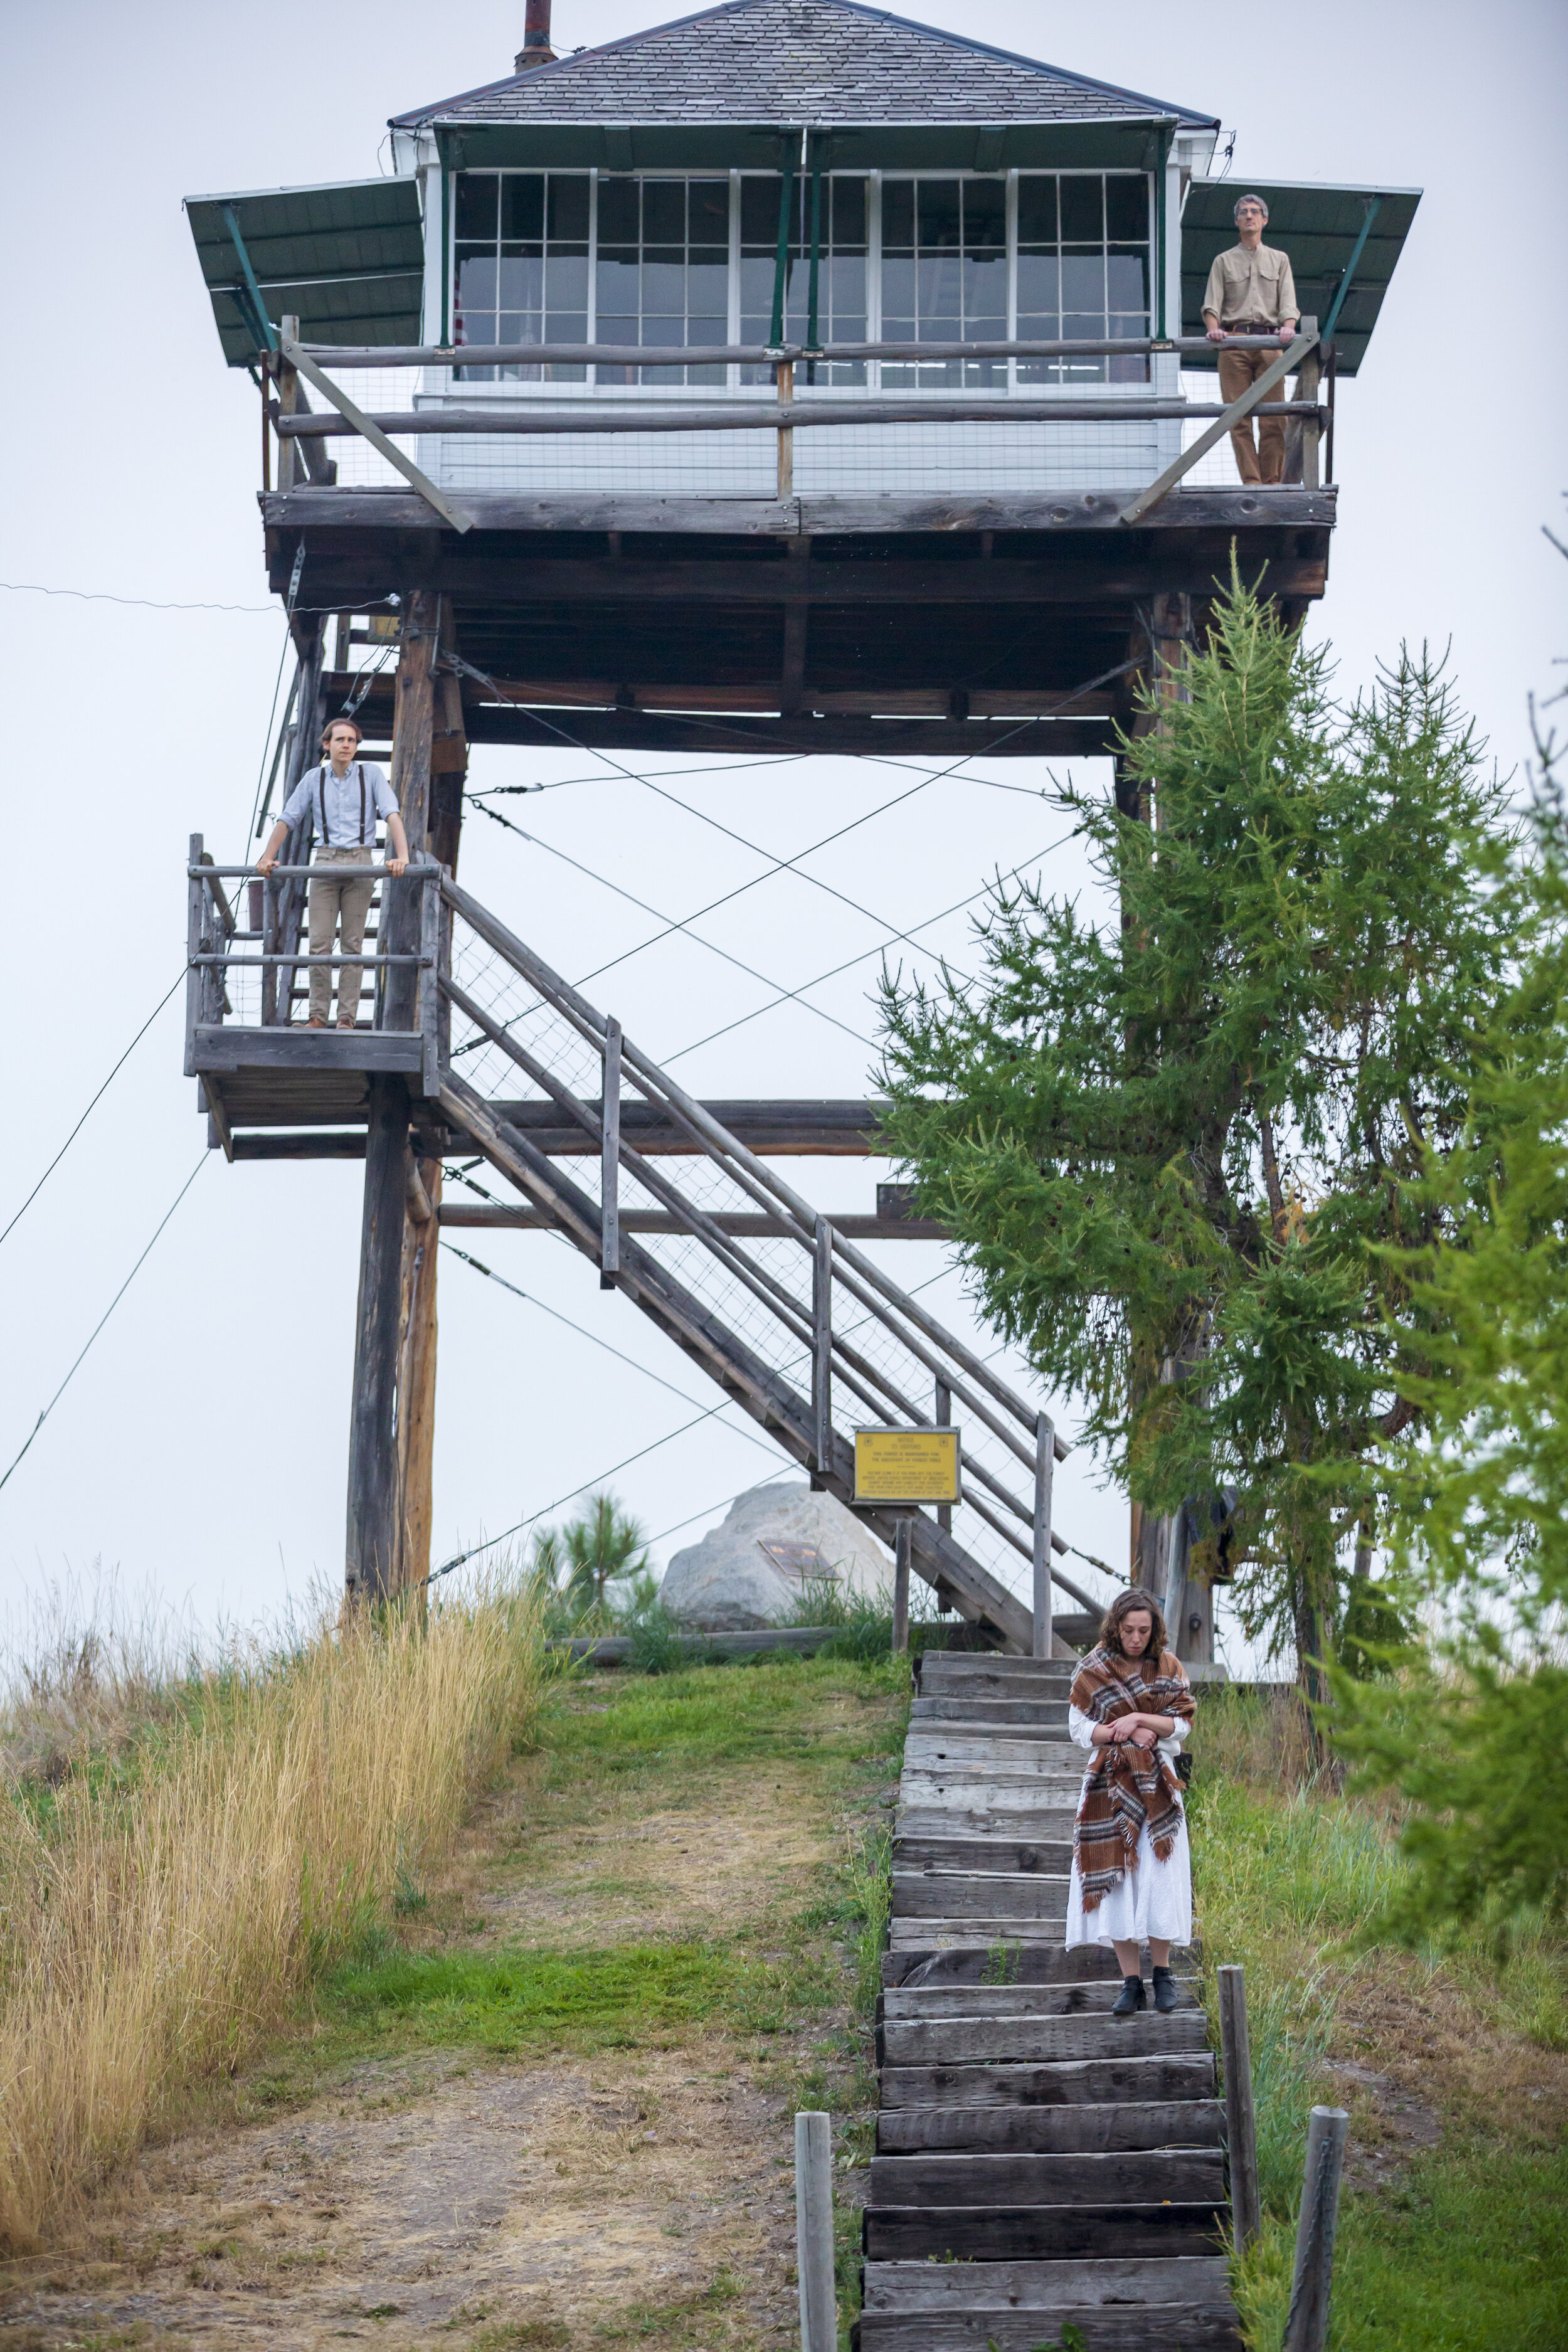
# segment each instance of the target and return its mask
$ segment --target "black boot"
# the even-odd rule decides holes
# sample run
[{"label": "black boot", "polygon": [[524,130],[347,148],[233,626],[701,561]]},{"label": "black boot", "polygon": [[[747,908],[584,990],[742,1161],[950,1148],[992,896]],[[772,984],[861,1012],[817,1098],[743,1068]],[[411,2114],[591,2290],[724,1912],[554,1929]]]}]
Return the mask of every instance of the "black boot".
[{"label": "black boot", "polygon": [[1143,2011],[1146,2006],[1145,1990],[1141,1975],[1129,1975],[1124,1979],[1122,1990],[1112,2008],[1110,2014],[1117,2017],[1125,2017]]},{"label": "black boot", "polygon": [[1157,2011],[1163,2014],[1170,2013],[1177,2006],[1177,1988],[1169,1968],[1165,1966],[1155,1966],[1152,1970],[1154,2005]]}]

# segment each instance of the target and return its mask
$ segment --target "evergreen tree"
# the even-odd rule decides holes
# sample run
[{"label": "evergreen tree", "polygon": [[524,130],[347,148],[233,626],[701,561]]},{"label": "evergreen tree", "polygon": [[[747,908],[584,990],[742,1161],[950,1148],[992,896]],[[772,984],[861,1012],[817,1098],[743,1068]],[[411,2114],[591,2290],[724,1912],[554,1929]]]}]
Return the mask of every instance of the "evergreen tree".
[{"label": "evergreen tree", "polygon": [[1047,1382],[1084,1401],[1087,1434],[1145,1508],[1169,1513],[1187,1496],[1234,1486],[1238,1598],[1250,1625],[1304,1659],[1321,1652],[1340,1615],[1342,1555],[1375,1481],[1368,1458],[1418,1410],[1397,1388],[1391,1323],[1411,1278],[1379,1245],[1430,1244],[1455,1211],[1409,1190],[1424,1151],[1447,1156],[1463,1134],[1470,1040],[1498,1000],[1513,915],[1500,874],[1502,793],[1436,663],[1405,655],[1348,709],[1333,701],[1326,654],[1308,650],[1235,577],[1184,676],[1190,700],[1160,706],[1163,727],[1127,744],[1127,765],[1152,810],[1149,824],[1082,791],[1063,792],[1120,917],[1098,921],[1039,888],[998,892],[984,926],[979,979],[907,986],[884,979],[884,1067],[892,1140],[918,1181],[922,1212],[951,1223],[985,1314],[1026,1351]]}]

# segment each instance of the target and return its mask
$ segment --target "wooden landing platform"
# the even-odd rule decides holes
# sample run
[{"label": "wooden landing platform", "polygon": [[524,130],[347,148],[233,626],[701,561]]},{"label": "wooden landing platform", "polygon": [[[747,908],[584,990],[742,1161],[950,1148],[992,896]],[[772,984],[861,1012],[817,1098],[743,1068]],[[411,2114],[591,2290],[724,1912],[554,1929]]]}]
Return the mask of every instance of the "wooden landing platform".
[{"label": "wooden landing platform", "polygon": [[1086,2352],[1241,2352],[1242,2336],[1229,2290],[1223,2107],[1189,1956],[1173,1955],[1182,1999],[1170,2016],[1110,2017],[1119,1975],[1112,1953],[1063,1948],[1071,1833],[1083,1759],[1065,1733],[1071,1663],[930,1652],[921,1658],[894,1844],[892,1929],[878,2015],[879,2123],[864,2227],[863,2308],[852,2338],[862,2352],[1032,2352],[1076,2327]]}]

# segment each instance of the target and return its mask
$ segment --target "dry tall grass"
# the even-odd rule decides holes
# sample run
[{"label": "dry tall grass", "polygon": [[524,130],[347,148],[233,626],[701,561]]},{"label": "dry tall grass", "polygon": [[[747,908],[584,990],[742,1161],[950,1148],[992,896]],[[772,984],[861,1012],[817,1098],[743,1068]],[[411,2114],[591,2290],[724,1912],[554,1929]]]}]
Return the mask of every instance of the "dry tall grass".
[{"label": "dry tall grass", "polygon": [[[426,1629],[406,1620],[318,1624],[283,1655],[192,1672],[112,1750],[83,1730],[67,1769],[16,1779],[0,1793],[0,2244],[35,2246],[82,2195],[177,2110],[195,2082],[235,2068],[295,2008],[311,1976],[387,1899],[398,1871],[427,1865],[533,1717],[543,1672],[538,1609],[529,1594],[499,1578],[432,1613]],[[36,1676],[9,1725],[35,1751],[53,1710]]]}]

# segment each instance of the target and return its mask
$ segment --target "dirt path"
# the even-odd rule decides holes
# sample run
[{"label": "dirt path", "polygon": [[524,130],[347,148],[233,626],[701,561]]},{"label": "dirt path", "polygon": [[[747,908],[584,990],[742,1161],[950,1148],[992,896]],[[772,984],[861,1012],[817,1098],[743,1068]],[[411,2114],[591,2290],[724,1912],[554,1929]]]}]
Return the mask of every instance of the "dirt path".
[{"label": "dirt path", "polygon": [[[354,1965],[323,1986],[315,2021],[100,2202],[69,2243],[13,2270],[0,2302],[0,2346],[40,2352],[150,2343],[323,2348],[349,2338],[487,2352],[511,2346],[784,2347],[795,2332],[791,2115],[799,2104],[838,2106],[849,2153],[865,2142],[872,2092],[851,2004],[855,1917],[843,1867],[847,1839],[877,1822],[901,1738],[902,1703],[889,1670],[795,1662],[647,1681],[600,1677],[564,1692],[548,1711],[542,1752],[517,1761],[437,1879],[405,1881],[396,1936],[373,1930]],[[854,2168],[841,2174],[844,2204],[857,2202]]]}]

